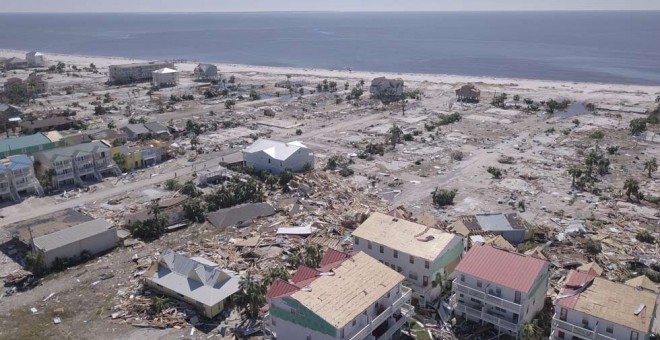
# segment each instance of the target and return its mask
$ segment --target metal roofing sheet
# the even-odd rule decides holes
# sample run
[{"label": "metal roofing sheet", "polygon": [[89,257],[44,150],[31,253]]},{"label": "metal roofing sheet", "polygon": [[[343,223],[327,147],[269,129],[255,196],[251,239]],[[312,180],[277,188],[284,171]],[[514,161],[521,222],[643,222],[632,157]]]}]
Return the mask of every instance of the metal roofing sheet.
[{"label": "metal roofing sheet", "polygon": [[482,230],[487,231],[508,231],[513,229],[509,222],[503,214],[477,214],[475,216],[477,220],[480,225]]},{"label": "metal roofing sheet", "polygon": [[50,144],[51,142],[47,137],[40,133],[35,133],[37,134],[30,135],[11,138],[0,140],[0,152],[6,152],[12,150],[27,148],[36,146]]},{"label": "metal roofing sheet", "polygon": [[105,232],[112,227],[111,223],[105,220],[97,219],[49,234],[35,238],[34,241],[35,246],[44,251],[56,249],[69,244],[80,241]]}]

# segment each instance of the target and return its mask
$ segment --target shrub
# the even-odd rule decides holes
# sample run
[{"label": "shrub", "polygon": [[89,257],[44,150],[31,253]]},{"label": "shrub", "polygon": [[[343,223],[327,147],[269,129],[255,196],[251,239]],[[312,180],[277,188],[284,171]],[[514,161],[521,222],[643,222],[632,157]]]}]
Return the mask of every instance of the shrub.
[{"label": "shrub", "polygon": [[638,119],[633,119],[630,123],[630,131],[632,135],[638,135],[646,130],[646,126],[647,122],[645,118],[636,118]]},{"label": "shrub", "polygon": [[451,158],[456,161],[462,161],[464,157],[464,155],[462,151],[458,150],[455,150],[451,152]]},{"label": "shrub", "polygon": [[441,207],[454,204],[452,203],[457,193],[457,189],[448,190],[436,188],[432,193],[432,198],[433,202],[436,206]]},{"label": "shrub", "polygon": [[592,239],[590,239],[586,242],[585,247],[585,249],[584,249],[587,253],[592,255],[596,255],[602,252],[602,248],[601,243]]},{"label": "shrub", "polygon": [[643,232],[639,232],[636,236],[636,239],[641,242],[652,244],[655,242],[655,238],[647,231],[641,231]]},{"label": "shrub", "polygon": [[440,115],[440,119],[437,124],[438,125],[448,125],[459,121],[463,118],[462,117],[459,113],[452,113],[454,114],[446,115]]},{"label": "shrub", "polygon": [[298,134],[298,136],[303,134],[303,131],[301,129],[297,129],[295,133],[297,136]]},{"label": "shrub", "polygon": [[487,172],[491,174],[492,175],[494,179],[499,179],[502,177],[502,173],[501,169],[494,167],[490,166],[492,167],[488,167]]},{"label": "shrub", "polygon": [[354,170],[353,170],[347,166],[344,166],[339,172],[340,175],[344,177],[348,177],[353,175],[354,174]]},{"label": "shrub", "polygon": [[180,185],[177,180],[172,179],[168,179],[165,183],[165,189],[169,191],[175,191],[179,190],[180,186]]},{"label": "shrub", "polygon": [[514,157],[510,156],[505,156],[503,155],[498,159],[498,163],[505,164],[514,164],[515,162],[515,161]]},{"label": "shrub", "polygon": [[615,145],[614,146],[610,146],[606,147],[608,154],[613,155],[617,153],[619,149],[619,146]]},{"label": "shrub", "polygon": [[410,133],[408,133],[403,135],[403,140],[406,141],[413,141],[414,139],[413,135]]}]

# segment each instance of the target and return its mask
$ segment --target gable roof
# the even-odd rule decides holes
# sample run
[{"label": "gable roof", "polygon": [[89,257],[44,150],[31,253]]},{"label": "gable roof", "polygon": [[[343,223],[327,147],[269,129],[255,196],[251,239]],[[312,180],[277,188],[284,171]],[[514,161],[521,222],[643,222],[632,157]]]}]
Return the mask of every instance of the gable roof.
[{"label": "gable roof", "polygon": [[358,252],[350,258],[345,260],[333,270],[335,275],[321,276],[309,284],[307,289],[291,293],[290,298],[295,299],[308,309],[327,322],[337,328],[343,327],[362,313],[370,306],[392,289],[404,281],[404,277],[400,274],[362,252]]},{"label": "gable roof", "polygon": [[193,72],[197,72],[196,73],[200,72],[208,75],[217,73],[217,66],[216,66],[212,64],[203,63],[199,63]]},{"label": "gable roof", "polygon": [[4,172],[7,169],[13,171],[26,168],[33,168],[33,163],[32,159],[28,156],[24,155],[14,155],[0,160],[0,172]]},{"label": "gable roof", "polygon": [[251,145],[244,149],[242,153],[256,153],[262,151],[267,154],[272,158],[276,160],[284,161],[296,152],[302,148],[307,149],[305,145],[298,141],[295,141],[287,143],[263,139],[259,139]]},{"label": "gable roof", "polygon": [[387,215],[376,211],[353,232],[353,236],[374,242],[413,256],[425,259],[432,262],[446,250],[451,244],[460,242],[460,236],[444,232],[440,230]]},{"label": "gable roof", "polygon": [[156,133],[169,132],[168,128],[160,123],[155,121],[150,122],[144,123],[144,127],[150,131],[151,132]]},{"label": "gable roof", "polygon": [[577,271],[581,272],[592,273],[596,275],[594,276],[600,276],[603,274],[603,270],[597,263],[593,262],[589,262],[589,263],[584,264],[576,268]]},{"label": "gable roof", "polygon": [[625,281],[625,284],[633,287],[646,289],[651,291],[654,292],[659,293],[660,291],[657,284],[652,281],[645,275],[642,275]]},{"label": "gable roof", "polygon": [[150,131],[146,128],[144,124],[129,124],[125,126],[120,129],[125,130],[137,135],[140,134],[148,134]]},{"label": "gable roof", "polygon": [[239,291],[239,286],[240,278],[238,274],[230,271],[224,270],[202,263],[183,255],[168,249],[162,253],[158,263],[158,269],[151,275],[147,274],[146,279],[191,299],[202,303],[208,306],[212,306],[216,304]]},{"label": "gable roof", "polygon": [[296,286],[279,278],[277,278],[271,285],[267,293],[266,294],[266,298],[271,299],[290,295],[300,289]]},{"label": "gable roof", "polygon": [[306,286],[321,275],[321,271],[303,265],[298,267],[298,268],[291,280],[296,287],[302,288]]},{"label": "gable roof", "polygon": [[153,71],[153,73],[162,74],[166,74],[175,73],[179,72],[177,70],[170,68],[167,67],[163,68]]},{"label": "gable roof", "polygon": [[58,158],[71,158],[76,156],[82,153],[89,154],[94,153],[105,150],[105,151],[109,152],[111,148],[102,142],[100,141],[92,141],[88,143],[85,143],[43,151],[39,152],[38,154],[45,156],[47,159],[54,160]]},{"label": "gable roof", "polygon": [[456,267],[455,271],[491,282],[498,285],[526,293],[531,290],[537,278],[542,272],[547,262],[537,258],[507,251],[485,244],[475,243]]},{"label": "gable roof", "polygon": [[245,223],[250,221],[255,218],[274,215],[275,213],[274,208],[267,203],[253,203],[251,204],[246,204],[219,210],[215,212],[209,213],[206,216],[207,220],[214,226],[218,228],[223,228],[236,225],[240,223]]},{"label": "gable roof", "polygon": [[38,237],[34,239],[35,246],[44,251],[48,251],[54,249],[89,238],[95,235],[103,233],[112,228],[112,224],[105,220],[98,219],[87,222],[49,234]]},{"label": "gable roof", "polygon": [[[586,273],[570,271],[563,290],[556,301],[559,305],[565,307],[645,333],[649,332],[654,311],[659,297],[652,292],[638,289],[624,284],[612,282],[606,279]],[[583,290],[577,288],[582,286]]]}]

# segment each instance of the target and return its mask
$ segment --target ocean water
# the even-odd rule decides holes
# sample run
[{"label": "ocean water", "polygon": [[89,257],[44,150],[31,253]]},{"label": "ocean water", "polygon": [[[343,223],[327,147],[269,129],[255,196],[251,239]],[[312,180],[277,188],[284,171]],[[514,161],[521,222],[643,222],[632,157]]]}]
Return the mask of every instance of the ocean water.
[{"label": "ocean water", "polygon": [[437,13],[228,13],[176,14],[0,14],[0,48],[89,55],[130,57],[144,59],[183,59],[213,62],[333,69],[345,69],[392,72],[432,73],[519,78],[660,85],[660,12],[477,12],[457,13],[441,12]]}]

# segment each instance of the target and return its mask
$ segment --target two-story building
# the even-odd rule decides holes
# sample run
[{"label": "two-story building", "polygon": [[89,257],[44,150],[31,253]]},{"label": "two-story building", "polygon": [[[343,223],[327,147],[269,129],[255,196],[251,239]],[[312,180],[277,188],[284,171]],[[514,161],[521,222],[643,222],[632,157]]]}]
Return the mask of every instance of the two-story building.
[{"label": "two-story building", "polygon": [[560,339],[641,340],[650,338],[657,311],[657,306],[660,301],[657,294],[651,291],[637,288],[624,284],[612,282],[591,272],[570,271],[568,275],[562,290],[554,301],[555,311],[552,324],[551,339]]},{"label": "two-story building", "polygon": [[550,273],[550,263],[535,257],[512,252],[494,247],[486,244],[475,243],[456,268],[453,274],[454,279],[453,287],[456,303],[454,310],[455,315],[460,316],[466,319],[484,324],[492,324],[499,333],[517,337],[520,327],[523,323],[531,320],[543,309]]},{"label": "two-story building", "polygon": [[290,169],[295,172],[299,172],[305,169],[306,163],[311,169],[314,165],[314,154],[312,150],[300,142],[296,141],[286,143],[263,139],[259,139],[251,145],[243,150],[244,167],[253,167],[259,171],[267,171],[277,175],[287,169]]},{"label": "two-story building", "polygon": [[8,198],[17,201],[21,201],[21,195],[28,194],[32,194],[43,195],[43,190],[35,176],[32,159],[25,155],[14,155],[0,160],[0,196],[4,199]]},{"label": "two-story building", "polygon": [[463,241],[460,236],[384,214],[375,212],[353,232],[353,250],[362,251],[394,270],[404,275],[413,290],[413,304],[422,306],[433,305],[442,292],[444,283],[448,280],[448,276],[458,264],[463,253]]},{"label": "two-story building", "polygon": [[89,143],[86,143],[35,153],[34,158],[39,164],[37,171],[40,175],[49,174],[53,177],[53,181],[54,187],[58,188],[62,185],[77,183],[82,183],[86,181],[98,181],[102,180],[104,175],[120,175],[121,171],[112,158],[112,154],[110,146],[100,141],[93,141]]},{"label": "two-story building", "polygon": [[266,295],[268,313],[264,319],[264,326],[267,337],[271,339],[348,339],[352,340],[371,339],[392,339],[414,314],[414,309],[410,304],[411,290],[402,285],[405,277],[362,252],[347,254],[328,249],[325,254],[319,269],[300,267],[289,283],[278,278],[271,286]]}]

